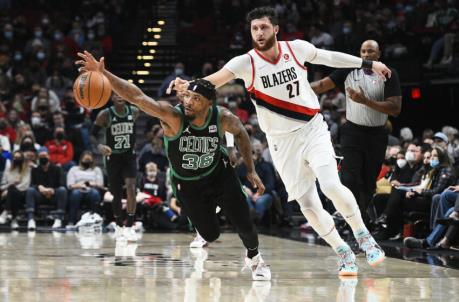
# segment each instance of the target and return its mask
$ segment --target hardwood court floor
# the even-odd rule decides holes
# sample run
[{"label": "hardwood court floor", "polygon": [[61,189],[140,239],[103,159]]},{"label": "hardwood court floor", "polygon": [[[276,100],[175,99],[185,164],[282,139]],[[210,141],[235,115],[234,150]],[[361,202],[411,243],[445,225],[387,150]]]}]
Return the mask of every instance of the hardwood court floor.
[{"label": "hardwood court floor", "polygon": [[252,282],[248,271],[241,273],[244,253],[238,236],[234,234],[223,234],[218,242],[205,249],[190,250],[188,246],[193,234],[144,234],[138,244],[118,245],[106,234],[82,236],[77,234],[47,233],[37,233],[33,236],[23,233],[0,233],[0,301],[150,301],[168,302],[265,301],[373,301],[456,301],[459,290],[459,270],[445,268],[389,258],[376,270],[367,266],[363,258],[359,256],[360,273],[358,279],[340,280],[337,275],[336,259],[330,248],[279,238],[260,235],[261,250],[266,261],[270,264],[273,276],[271,282]]}]

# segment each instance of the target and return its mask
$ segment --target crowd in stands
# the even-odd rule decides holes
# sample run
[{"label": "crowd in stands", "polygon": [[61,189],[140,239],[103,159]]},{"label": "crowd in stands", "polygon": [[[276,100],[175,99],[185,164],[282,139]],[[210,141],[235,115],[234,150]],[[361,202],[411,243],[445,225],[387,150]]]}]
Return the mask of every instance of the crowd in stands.
[{"label": "crowd in stands", "polygon": [[[87,48],[97,56],[110,54],[114,19],[123,17],[120,8],[126,1],[110,1],[108,5],[102,5],[103,1],[95,1],[96,5],[88,5],[86,13],[76,17],[47,10],[32,9],[0,15],[0,169],[1,179],[0,224],[16,229],[24,222],[29,229],[35,229],[37,224],[48,225],[49,217],[53,219],[52,227],[73,229],[84,211],[98,211],[109,225],[112,219],[110,202],[113,198],[107,188],[106,171],[94,143],[101,138],[90,137],[90,128],[95,115],[74,102],[72,80],[77,75],[73,63],[76,51]],[[392,133],[392,124],[388,121],[389,144],[385,163],[382,167],[371,209],[373,228],[379,239],[398,238],[402,234],[407,215],[414,212],[423,214],[430,223],[425,228],[436,232],[433,239],[412,239],[409,244],[434,247],[442,240],[447,228],[438,229],[437,218],[456,217],[452,194],[459,195],[459,184],[456,179],[459,163],[459,131],[448,125],[440,129],[427,129],[419,136],[406,127],[398,134]],[[416,43],[429,43],[418,38],[418,34],[441,37],[451,32],[457,24],[457,10],[450,4],[455,1],[402,1],[385,6],[369,2],[358,5],[347,1],[287,1],[274,7],[282,20],[280,39],[307,39],[318,47],[355,53],[364,39],[372,38],[384,45],[385,57],[404,57],[410,52],[424,59],[430,55],[411,51]],[[179,62],[158,91],[158,98],[175,99],[166,96],[164,88],[175,75],[184,78],[203,77],[222,67],[231,54],[240,54],[249,48],[250,42],[244,16],[249,7],[246,1],[211,1],[205,9],[186,14],[192,2],[179,2],[181,48],[186,46],[191,56],[199,52],[213,58],[199,66],[187,61]],[[287,203],[287,193],[272,163],[265,136],[259,127],[256,114],[241,82],[233,81],[218,90],[217,104],[228,108],[242,121],[251,139],[256,170],[266,187],[266,193],[260,196],[247,180],[245,167],[237,149],[231,149],[231,157],[245,191],[253,220],[256,224],[292,226],[291,215],[296,203]],[[144,146],[138,146],[137,220],[147,229],[188,229],[189,223],[172,193],[162,137],[164,132],[153,119],[144,131],[148,140]],[[339,155],[340,126],[345,122],[345,95],[335,90],[319,96],[322,114],[329,127],[333,142]],[[317,69],[314,78],[323,76],[323,69]],[[222,223],[228,223],[221,212]],[[217,11],[217,17],[209,11]],[[218,47],[222,41],[226,46]]]}]

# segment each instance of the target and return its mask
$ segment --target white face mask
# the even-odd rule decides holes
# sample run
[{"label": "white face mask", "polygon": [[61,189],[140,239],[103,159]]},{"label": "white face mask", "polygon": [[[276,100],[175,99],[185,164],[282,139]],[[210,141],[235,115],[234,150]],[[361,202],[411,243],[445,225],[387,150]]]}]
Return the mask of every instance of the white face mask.
[{"label": "white face mask", "polygon": [[155,178],[157,174],[157,172],[147,172],[147,177],[150,178]]},{"label": "white face mask", "polygon": [[397,161],[397,165],[401,170],[407,163],[408,162],[404,159],[398,159]]},{"label": "white face mask", "polygon": [[405,159],[409,162],[411,162],[415,161],[415,156],[414,152],[410,151],[407,151],[405,155]]}]

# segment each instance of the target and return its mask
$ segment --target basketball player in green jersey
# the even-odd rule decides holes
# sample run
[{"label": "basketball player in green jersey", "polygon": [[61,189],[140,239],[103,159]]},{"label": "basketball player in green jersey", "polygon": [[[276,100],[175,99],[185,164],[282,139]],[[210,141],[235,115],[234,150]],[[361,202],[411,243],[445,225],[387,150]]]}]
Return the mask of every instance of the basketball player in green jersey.
[{"label": "basketball player in green jersey", "polygon": [[[138,115],[139,111],[136,107],[129,105],[117,94],[112,95],[113,106],[102,110],[98,115],[92,130],[92,134],[96,137],[101,128],[105,128],[105,135],[106,143],[97,146],[100,153],[106,158],[106,162],[109,186],[109,190],[113,196],[112,207],[116,223],[115,230],[115,237],[117,241],[137,241],[138,237],[133,227],[134,219],[136,208],[136,176],[137,170],[136,166],[135,141],[135,121]],[[126,227],[124,227],[122,215],[122,198],[124,185],[126,185],[127,199],[127,222]]]},{"label": "basketball player in green jersey", "polygon": [[172,182],[175,196],[181,203],[185,212],[199,233],[206,241],[211,242],[217,239],[220,233],[219,223],[215,211],[218,204],[235,227],[247,251],[245,261],[246,266],[252,270],[252,280],[271,280],[271,272],[258,251],[258,235],[251,220],[246,198],[234,169],[231,165],[222,145],[222,137],[225,131],[233,134],[248,171],[247,177],[258,190],[259,195],[263,193],[265,187],[256,173],[252,157],[252,150],[248,134],[239,119],[228,110],[215,105],[216,93],[215,86],[208,81],[199,79],[192,82],[183,96],[183,104],[175,107],[166,102],[158,102],[144,94],[137,86],[114,75],[105,69],[103,58],[98,62],[88,51],[78,54],[82,59],[75,63],[81,65],[80,71],[99,71],[108,78],[114,91],[127,101],[136,105],[145,112],[160,119],[164,132],[166,151],[170,162]]}]

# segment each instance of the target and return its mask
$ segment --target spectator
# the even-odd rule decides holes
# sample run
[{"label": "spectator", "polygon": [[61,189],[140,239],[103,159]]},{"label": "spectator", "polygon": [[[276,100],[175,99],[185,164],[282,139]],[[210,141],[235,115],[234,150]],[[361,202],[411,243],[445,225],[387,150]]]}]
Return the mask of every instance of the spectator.
[{"label": "spectator", "polygon": [[142,171],[146,164],[150,162],[154,162],[158,167],[158,169],[164,173],[169,165],[167,158],[164,154],[163,144],[163,140],[157,137],[154,137],[151,143],[151,150],[144,152],[144,154],[140,157],[139,162],[139,167],[142,167],[140,171]]},{"label": "spectator", "polygon": [[417,182],[417,186],[413,186],[406,188],[398,187],[394,194],[390,197],[384,213],[386,216],[387,228],[379,231],[374,237],[383,240],[399,235],[403,221],[403,212],[416,211],[429,212],[433,196],[440,193],[449,186],[454,183],[455,178],[445,150],[439,147],[434,147],[431,153],[430,163],[430,169],[422,180]]},{"label": "spectator", "polygon": [[30,184],[31,176],[31,169],[27,164],[21,151],[17,151],[13,153],[13,162],[7,161],[5,171],[3,175],[0,189],[2,193],[1,197],[6,199],[4,210],[0,216],[0,224],[5,224],[7,218],[11,220],[11,229],[18,229],[19,227],[16,217],[17,217],[18,209],[25,203],[25,193]]},{"label": "spectator", "polygon": [[62,167],[64,171],[67,171],[76,164],[73,160],[74,152],[73,144],[70,141],[66,140],[65,131],[63,127],[59,126],[55,128],[54,139],[46,142],[45,146],[49,151],[50,162],[57,165]]},{"label": "spectator", "polygon": [[165,183],[165,175],[163,172],[159,171],[157,165],[152,162],[148,162],[145,167],[145,172],[143,176],[139,187],[140,191],[137,195],[137,202],[140,202],[140,211],[144,218],[144,222],[149,225],[154,225],[168,229],[175,229],[176,225],[171,224],[171,222],[176,222],[178,216],[168,207],[166,202],[167,198],[167,189]]},{"label": "spectator", "polygon": [[62,221],[64,217],[67,203],[67,191],[64,185],[63,172],[59,166],[50,163],[48,149],[43,147],[38,152],[39,164],[40,165],[32,169],[31,186],[27,189],[26,196],[26,207],[28,223],[28,230],[32,231],[36,229],[36,224],[34,216],[36,205],[47,204],[51,204],[57,207],[56,215],[52,227],[53,229],[62,227]]},{"label": "spectator", "polygon": [[81,125],[73,126],[68,126],[62,112],[57,111],[53,113],[53,123],[55,128],[60,127],[65,129],[66,136],[68,140],[72,145],[74,149],[74,155],[73,159],[80,159],[81,155],[84,150],[89,150],[90,148],[89,137],[89,133],[86,127]]},{"label": "spectator", "polygon": [[247,195],[247,202],[252,212],[254,221],[258,224],[263,217],[266,211],[270,209],[273,201],[273,194],[277,194],[274,192],[276,177],[275,179],[274,167],[269,163],[264,161],[262,156],[263,148],[261,143],[255,143],[253,146],[253,157],[256,171],[265,186],[265,192],[262,196],[257,194],[257,189],[246,179],[247,171],[245,165],[239,165],[237,169],[239,177]]},{"label": "spectator", "polygon": [[0,118],[0,135],[2,135],[6,136],[9,140],[10,143],[13,143],[16,139],[16,132],[13,127],[10,126],[5,118]]},{"label": "spectator", "polygon": [[166,90],[168,87],[171,81],[178,77],[182,78],[186,80],[190,80],[190,77],[185,74],[185,65],[181,62],[176,62],[174,72],[166,77],[162,82],[159,88],[158,87],[157,97],[162,97],[166,96]]},{"label": "spectator", "polygon": [[102,198],[99,190],[104,189],[104,181],[102,171],[100,168],[95,166],[93,156],[90,151],[85,151],[80,155],[79,165],[71,168],[67,175],[67,187],[69,191],[69,219],[66,228],[70,230],[74,229],[76,223],[79,218],[78,211],[80,210],[81,202],[86,201],[89,203],[91,212],[97,212],[98,207],[102,200]]},{"label": "spectator", "polygon": [[51,139],[53,132],[52,132],[50,124],[46,116],[46,114],[42,114],[38,112],[33,112],[31,118],[31,124],[32,130],[35,136],[37,144],[43,145],[50,139]]},{"label": "spectator", "polygon": [[49,109],[51,113],[57,111],[61,110],[60,106],[60,102],[59,98],[55,92],[51,90],[44,87],[41,87],[38,92],[37,96],[36,96],[32,99],[31,108],[32,111],[40,111],[40,106],[45,107],[44,109],[48,110]]},{"label": "spectator", "polygon": [[434,222],[433,226],[432,231],[427,238],[423,239],[417,239],[412,237],[408,237],[404,239],[404,245],[409,248],[445,248],[445,245],[450,245],[444,240],[440,240],[443,235],[446,232],[447,226],[438,223],[438,219],[446,219],[459,220],[459,214],[458,216],[459,208],[459,185],[449,187],[442,194],[441,200],[444,207],[439,211],[435,213],[433,211],[431,214],[431,218]]}]

